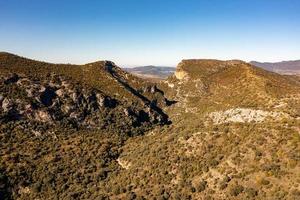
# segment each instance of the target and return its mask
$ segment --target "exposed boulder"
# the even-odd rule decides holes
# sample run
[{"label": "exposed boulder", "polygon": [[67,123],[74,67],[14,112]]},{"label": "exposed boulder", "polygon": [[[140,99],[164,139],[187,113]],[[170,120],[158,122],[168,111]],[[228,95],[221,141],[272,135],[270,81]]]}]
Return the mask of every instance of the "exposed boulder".
[{"label": "exposed boulder", "polygon": [[64,89],[59,89],[55,91],[56,95],[59,97],[63,97],[65,93]]},{"label": "exposed boulder", "polygon": [[12,100],[7,98],[4,98],[3,102],[2,100],[2,108],[4,112],[8,112],[9,111],[13,108],[14,104]]},{"label": "exposed boulder", "polygon": [[40,137],[42,135],[40,131],[34,130],[32,132],[36,137]]},{"label": "exposed boulder", "polygon": [[52,122],[52,118],[50,114],[46,111],[42,110],[37,110],[35,113],[35,119],[38,121],[51,123]]},{"label": "exposed boulder", "polygon": [[105,97],[100,94],[96,94],[97,101],[100,107],[105,107],[106,102]]}]

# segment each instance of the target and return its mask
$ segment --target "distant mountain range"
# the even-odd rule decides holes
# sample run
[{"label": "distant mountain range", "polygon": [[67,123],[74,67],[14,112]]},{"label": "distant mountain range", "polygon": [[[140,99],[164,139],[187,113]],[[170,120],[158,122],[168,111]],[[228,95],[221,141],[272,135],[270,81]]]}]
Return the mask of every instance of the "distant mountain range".
[{"label": "distant mountain range", "polygon": [[300,60],[294,60],[296,61],[291,61],[273,62],[275,63],[267,62],[263,62],[251,61],[250,64],[260,67],[269,71],[277,72],[277,73],[289,75],[296,75],[294,74],[300,75]]},{"label": "distant mountain range", "polygon": [[157,66],[153,66],[151,65],[149,66],[145,66],[130,68],[124,68],[125,71],[129,72],[138,76],[142,78],[152,79],[156,79],[161,80],[159,79],[164,79],[171,75],[175,72],[176,68],[174,67]]},{"label": "distant mountain range", "polygon": [[[144,78],[156,81],[165,79],[174,73],[176,69],[175,67],[160,66],[156,66],[150,65],[149,66],[145,66],[129,68],[123,68],[124,70],[142,78]],[[300,75],[300,60],[294,60],[296,61],[291,61],[273,62],[275,63],[269,62],[265,62],[251,61],[250,64],[264,69],[270,71],[286,75]]]}]

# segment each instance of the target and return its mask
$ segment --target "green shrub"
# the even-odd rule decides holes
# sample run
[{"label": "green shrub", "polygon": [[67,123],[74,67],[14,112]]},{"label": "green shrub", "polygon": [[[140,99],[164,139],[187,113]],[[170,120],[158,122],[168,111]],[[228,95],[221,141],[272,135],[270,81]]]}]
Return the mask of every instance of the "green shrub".
[{"label": "green shrub", "polygon": [[233,186],[230,190],[231,197],[232,196],[237,196],[244,191],[244,187],[240,185],[237,185]]}]

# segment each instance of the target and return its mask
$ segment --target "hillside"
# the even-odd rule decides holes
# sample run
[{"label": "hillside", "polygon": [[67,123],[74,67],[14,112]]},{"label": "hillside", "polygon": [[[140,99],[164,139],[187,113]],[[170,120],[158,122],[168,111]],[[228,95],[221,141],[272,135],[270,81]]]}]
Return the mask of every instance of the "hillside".
[{"label": "hillside", "polygon": [[[100,190],[94,196],[99,196],[102,190],[97,189],[101,185],[94,185],[95,181],[102,185],[111,172],[118,170],[117,159],[119,152],[119,147],[130,137],[143,134],[155,127],[171,123],[162,109],[169,102],[161,91],[154,85],[123,71],[113,63],[109,61],[101,61],[84,65],[76,65],[54,64],[36,61],[6,53],[0,53],[0,136],[1,144],[0,153],[1,157],[0,164],[0,180],[5,182],[4,194],[15,199],[32,198],[52,199],[56,197],[67,198],[74,196],[85,198],[92,198],[85,195],[91,193],[83,188],[81,181],[85,180],[84,186],[89,186],[89,190]],[[4,184],[0,181],[1,191]]]},{"label": "hillside", "polygon": [[[145,195],[149,199],[156,197],[176,199],[299,199],[300,139],[300,84],[295,79],[260,69],[241,61],[195,60],[183,60],[178,66],[174,75],[168,78],[161,86],[168,97],[174,99],[177,103],[166,109],[173,123],[167,127],[153,130],[146,137],[132,138],[127,141],[120,156],[121,161],[127,164],[122,174],[117,177],[119,187],[123,187],[127,184],[132,184],[137,195]],[[111,179],[111,184],[117,184],[115,180]]]},{"label": "hillside", "polygon": [[300,75],[300,60],[294,60],[296,61],[291,61],[273,62],[275,63],[269,62],[262,62],[252,61],[249,63],[255,66],[260,67],[264,69],[282,74],[293,75]]},{"label": "hillside", "polygon": [[[67,95],[74,99],[80,98],[80,92],[86,92],[89,94],[82,94],[88,102],[90,99],[97,100],[99,104],[114,104],[116,105],[120,104],[124,107],[128,107],[129,110],[144,109],[145,115],[156,118],[157,116],[163,123],[167,122],[167,117],[159,107],[167,104],[167,100],[159,90],[152,84],[123,71],[113,63],[109,61],[101,61],[87,64],[82,66],[76,65],[53,64],[31,60],[10,54],[2,53],[0,57],[1,74],[4,79],[4,85],[12,86],[9,84],[5,84],[5,81],[15,83],[27,92],[34,92],[29,90],[44,90],[43,85],[46,89],[55,93],[54,96],[63,98]],[[31,83],[41,84],[36,86]],[[37,88],[30,88],[34,86]],[[107,107],[114,107],[113,105]]]},{"label": "hillside", "polygon": [[142,66],[142,67],[124,68],[124,70],[142,78],[146,79],[155,80],[161,80],[165,79],[169,76],[171,75],[175,72],[175,68],[173,67],[169,67],[151,66]]},{"label": "hillside", "polygon": [[[276,73],[269,72],[241,61],[235,60],[229,61],[207,60],[183,60],[178,66],[174,76],[172,76],[165,81],[169,89],[165,89],[166,93],[176,100],[187,103],[189,108],[195,104],[195,108],[192,112],[202,112],[210,107],[214,108],[219,106],[223,109],[227,107],[234,107],[238,106],[264,108],[271,108],[275,106],[279,103],[278,100],[289,95],[298,95],[299,82],[292,77],[282,76]],[[204,109],[197,110],[200,101],[205,101],[203,103],[212,105],[206,105]]]},{"label": "hillside", "polygon": [[178,64],[175,73],[157,84],[151,83],[123,71],[110,61],[103,61],[82,65],[68,65],[44,63],[23,58],[11,54],[0,53],[0,111],[1,115],[0,136],[1,143],[0,150],[0,193],[14,199],[215,199],[299,199],[300,161],[300,79],[295,76],[285,76],[264,70],[242,61],[236,60],[223,61],[217,60],[184,60]]}]

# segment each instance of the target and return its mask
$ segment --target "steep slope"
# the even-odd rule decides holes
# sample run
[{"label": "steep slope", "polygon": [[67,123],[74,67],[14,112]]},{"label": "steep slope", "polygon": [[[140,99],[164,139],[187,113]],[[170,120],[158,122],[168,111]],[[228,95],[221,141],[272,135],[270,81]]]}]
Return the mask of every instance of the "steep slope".
[{"label": "steep slope", "polygon": [[17,199],[53,199],[57,198],[78,199],[88,199],[103,198],[107,196],[103,189],[109,176],[120,169],[117,160],[121,147],[126,139],[133,136],[141,135],[157,126],[161,126],[170,123],[168,116],[164,113],[163,109],[169,102],[164,96],[163,92],[154,85],[123,71],[113,63],[109,61],[101,61],[84,65],[54,64],[36,61],[5,53],[0,53],[0,187],[1,197]]},{"label": "steep slope", "polygon": [[[16,104],[17,98],[12,96],[19,92],[24,100],[17,105],[20,107],[27,107],[18,110],[19,114],[26,113],[34,107],[53,110],[53,116],[48,112],[44,113],[45,117],[52,120],[58,116],[68,115],[76,121],[82,122],[96,111],[96,114],[108,115],[107,111],[111,110],[116,117],[118,112],[121,118],[131,118],[136,122],[128,123],[141,126],[141,122],[159,123],[163,124],[168,122],[167,115],[163,113],[158,104],[162,105],[166,103],[163,94],[154,89],[155,86],[147,83],[123,71],[111,62],[107,61],[102,61],[88,64],[81,66],[52,64],[30,60],[6,53],[0,54],[1,80],[2,98],[5,104]],[[90,121],[88,125],[96,124],[98,128],[103,127],[95,121]],[[11,98],[5,96],[8,91]],[[71,112],[75,109],[77,111],[81,110],[83,112]],[[39,102],[33,102],[34,98]],[[59,118],[55,122],[63,120]],[[109,108],[107,110],[99,108]],[[3,108],[9,113],[10,111]],[[55,113],[61,111],[63,113]],[[13,105],[10,106],[12,110]],[[34,113],[35,116],[39,114]]]},{"label": "steep slope", "polygon": [[[292,78],[269,72],[266,71],[241,61],[228,61],[206,60],[185,60],[179,64],[174,76],[165,81],[166,86],[165,87],[166,94],[178,101],[177,107],[181,108],[185,108],[184,112],[191,113],[202,113],[208,111],[212,111],[219,107],[223,109],[240,106],[241,107],[250,107],[271,109],[281,103],[280,101],[288,96],[292,97],[299,94],[299,82]],[[184,104],[186,106],[181,106],[180,104]],[[202,104],[206,107],[201,107]]]},{"label": "steep slope", "polygon": [[293,75],[299,75],[300,73],[300,60],[294,60],[296,61],[291,61],[273,62],[275,63],[269,62],[262,62],[252,61],[249,63],[255,66],[260,67],[264,69],[282,74]]},{"label": "steep slope", "polygon": [[[298,199],[300,194],[299,186],[300,154],[300,83],[294,78],[281,75],[263,70],[241,61],[195,60],[183,60],[178,66],[174,76],[169,77],[161,86],[167,95],[178,102],[167,109],[173,123],[169,126],[154,130],[146,136],[128,140],[119,159],[124,164],[124,171],[109,180],[110,185],[116,185],[121,189],[130,183],[132,192],[147,199],[157,198],[172,199]],[[115,193],[117,198],[122,198],[124,193]]]}]

